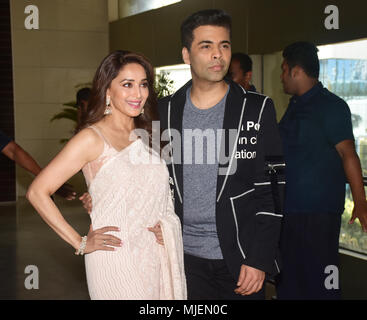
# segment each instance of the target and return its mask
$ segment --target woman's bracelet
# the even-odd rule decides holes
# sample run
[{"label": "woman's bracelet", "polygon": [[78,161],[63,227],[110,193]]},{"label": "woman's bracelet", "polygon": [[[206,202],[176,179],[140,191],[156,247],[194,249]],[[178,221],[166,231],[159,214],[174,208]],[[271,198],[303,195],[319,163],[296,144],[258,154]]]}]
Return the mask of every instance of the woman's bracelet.
[{"label": "woman's bracelet", "polygon": [[82,240],[79,248],[75,253],[75,255],[84,255],[84,251],[86,247],[87,240],[87,236],[83,236],[85,237],[82,237]]}]

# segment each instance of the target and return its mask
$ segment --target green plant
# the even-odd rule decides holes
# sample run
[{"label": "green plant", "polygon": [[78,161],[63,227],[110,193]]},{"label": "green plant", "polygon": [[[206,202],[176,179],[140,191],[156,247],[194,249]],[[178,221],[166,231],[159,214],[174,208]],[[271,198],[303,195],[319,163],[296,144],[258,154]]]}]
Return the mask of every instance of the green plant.
[{"label": "green plant", "polygon": [[67,108],[63,108],[63,111],[60,112],[56,114],[51,118],[50,122],[52,122],[55,120],[63,119],[67,119],[77,122],[77,111],[78,107],[76,105],[72,105],[72,103],[65,103],[64,106],[70,106]]},{"label": "green plant", "polygon": [[[62,105],[67,107],[62,109],[64,110],[54,115],[50,120],[50,122],[52,122],[56,120],[65,119],[66,119],[70,120],[74,122],[74,127],[76,127],[77,121],[77,117],[78,107],[75,102],[67,102],[69,103],[65,103]],[[64,138],[59,140],[61,144],[65,143],[70,140],[68,138]]]},{"label": "green plant", "polygon": [[[74,127],[76,127],[78,119],[78,109],[77,102],[75,101],[71,101],[63,104],[64,107],[62,111],[54,115],[50,120],[50,122],[52,122],[56,120],[65,119],[72,120],[70,121],[74,122]],[[92,83],[83,83],[75,86],[75,88],[77,91],[82,88],[85,87],[90,87]],[[68,141],[70,139],[66,138],[62,138],[64,139],[60,139],[60,143],[64,143]]]},{"label": "green plant", "polygon": [[174,91],[174,81],[169,78],[169,73],[164,71],[162,71],[162,72],[156,75],[155,88],[155,90],[157,94],[158,99],[162,98],[173,93]]}]

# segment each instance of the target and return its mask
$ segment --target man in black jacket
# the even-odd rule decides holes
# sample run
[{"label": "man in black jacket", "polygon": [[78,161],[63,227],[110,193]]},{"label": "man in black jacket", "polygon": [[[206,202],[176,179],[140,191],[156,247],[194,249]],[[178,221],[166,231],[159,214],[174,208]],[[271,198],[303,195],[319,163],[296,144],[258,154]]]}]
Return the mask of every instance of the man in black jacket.
[{"label": "man in black jacket", "polygon": [[275,209],[272,192],[271,173],[285,166],[282,155],[281,144],[272,100],[265,96],[249,92],[230,80],[224,80],[231,60],[231,17],[221,10],[204,10],[187,17],[181,27],[183,61],[191,66],[192,80],[174,94],[159,101],[159,110],[162,130],[168,135],[167,140],[172,148],[168,165],[170,173],[176,213],[182,221],[185,256],[185,266],[189,299],[264,299],[264,277],[280,272],[276,258],[282,213]]}]

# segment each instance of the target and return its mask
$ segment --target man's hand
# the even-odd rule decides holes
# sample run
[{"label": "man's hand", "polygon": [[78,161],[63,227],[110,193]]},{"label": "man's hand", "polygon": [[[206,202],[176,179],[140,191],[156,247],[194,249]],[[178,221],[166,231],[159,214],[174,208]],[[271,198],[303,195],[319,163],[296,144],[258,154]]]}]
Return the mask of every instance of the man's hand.
[{"label": "man's hand", "polygon": [[154,233],[156,238],[157,243],[161,245],[164,245],[163,236],[160,224],[158,223],[153,227],[148,227],[148,230]]},{"label": "man's hand", "polygon": [[241,268],[239,278],[237,284],[238,288],[234,290],[237,294],[246,295],[250,295],[254,293],[259,292],[262,288],[265,277],[265,273],[263,271],[250,267],[251,266],[242,265]]},{"label": "man's hand", "polygon": [[353,140],[345,140],[338,143],[335,147],[341,158],[343,163],[344,171],[350,186],[353,198],[354,203],[354,207],[351,220],[349,222],[351,225],[357,217],[361,224],[363,232],[367,232],[367,207],[366,196],[364,186],[360,161],[358,156],[355,150],[355,145]]},{"label": "man's hand", "polygon": [[76,196],[76,192],[74,192],[73,187],[72,185],[65,183],[54,193],[64,198],[67,200],[74,200]]},{"label": "man's hand", "polygon": [[354,222],[357,217],[358,218],[361,224],[362,228],[364,232],[367,232],[367,202],[365,201],[361,201],[357,203],[356,202],[353,209],[352,216],[349,222],[349,224],[355,223]]},{"label": "man's hand", "polygon": [[83,206],[89,214],[91,213],[92,209],[92,199],[89,193],[85,192],[80,198],[79,196],[79,200],[81,200],[83,204]]}]

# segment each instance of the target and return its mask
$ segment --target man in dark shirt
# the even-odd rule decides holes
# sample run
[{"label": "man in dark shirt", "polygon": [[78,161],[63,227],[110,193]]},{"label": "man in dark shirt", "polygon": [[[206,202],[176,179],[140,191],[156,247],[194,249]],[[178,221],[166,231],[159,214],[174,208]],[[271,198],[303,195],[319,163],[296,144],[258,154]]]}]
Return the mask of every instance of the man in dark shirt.
[{"label": "man in dark shirt", "polygon": [[283,267],[277,286],[278,299],[340,299],[340,290],[337,282],[331,287],[325,284],[328,266],[338,266],[338,252],[341,217],[344,210],[345,183],[349,181],[355,205],[351,222],[358,218],[365,232],[367,228],[367,206],[359,158],[355,150],[350,111],[346,102],[326,89],[318,80],[319,70],[318,50],[312,43],[298,42],[287,46],[283,52],[282,74],[281,78],[285,93],[292,95],[288,108],[279,125],[283,141],[286,164],[286,179],[287,183],[283,226],[281,240],[281,252]]},{"label": "man in dark shirt", "polygon": [[11,139],[3,133],[0,130],[0,151],[4,152],[3,151],[3,150],[11,141]]},{"label": "man in dark shirt", "polygon": [[[29,172],[36,176],[40,173],[42,169],[32,157],[22,148],[15,142],[10,138],[0,131],[0,151],[7,157],[15,162]],[[55,193],[57,194],[67,199],[67,200],[71,200],[75,199],[75,193],[70,185],[65,184]]]},{"label": "man in dark shirt", "polygon": [[251,58],[246,54],[238,52],[239,53],[233,53],[231,59],[231,63],[229,69],[228,76],[235,82],[242,86],[245,90],[249,91],[256,92],[255,85],[251,84],[252,76],[252,67],[253,63]]}]

